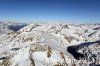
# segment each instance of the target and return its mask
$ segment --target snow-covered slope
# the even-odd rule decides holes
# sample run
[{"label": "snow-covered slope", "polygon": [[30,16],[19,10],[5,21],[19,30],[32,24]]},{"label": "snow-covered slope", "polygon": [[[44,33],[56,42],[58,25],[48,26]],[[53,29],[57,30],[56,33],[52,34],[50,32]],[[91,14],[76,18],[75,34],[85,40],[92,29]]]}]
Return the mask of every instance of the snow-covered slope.
[{"label": "snow-covered slope", "polygon": [[100,64],[100,28],[99,30],[100,25],[98,24],[74,24],[58,23],[54,24],[42,23],[33,23],[35,24],[30,24],[27,26],[23,28],[18,31],[12,32],[5,34],[1,35],[0,38],[0,66],[36,66],[76,66],[86,66],[93,65],[95,66]]}]

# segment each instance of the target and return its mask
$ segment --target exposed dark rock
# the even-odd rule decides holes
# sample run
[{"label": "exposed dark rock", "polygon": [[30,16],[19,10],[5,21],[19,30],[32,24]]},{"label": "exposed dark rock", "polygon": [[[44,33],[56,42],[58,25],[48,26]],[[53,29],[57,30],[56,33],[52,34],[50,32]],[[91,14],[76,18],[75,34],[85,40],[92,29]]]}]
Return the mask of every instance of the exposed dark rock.
[{"label": "exposed dark rock", "polygon": [[78,45],[71,46],[67,47],[67,51],[72,54],[74,58],[78,60],[78,59],[86,57],[85,56],[85,55],[78,52],[80,48],[81,49],[85,47],[89,47],[87,46],[95,44],[98,43],[100,43],[100,40],[97,41],[91,42],[82,43]]},{"label": "exposed dark rock", "polygon": [[100,27],[95,27],[97,28],[93,28],[93,30],[99,30],[100,28]]},{"label": "exposed dark rock", "polygon": [[72,54],[75,59],[79,60],[80,58],[84,58],[84,55],[80,53],[76,50],[78,50],[78,47],[76,46],[69,46],[68,48],[67,46],[67,51]]},{"label": "exposed dark rock", "polygon": [[92,33],[87,36],[90,37],[96,33],[96,31]]},{"label": "exposed dark rock", "polygon": [[0,60],[8,59],[6,57],[1,57]]},{"label": "exposed dark rock", "polygon": [[94,66],[100,66],[100,64],[96,65]]},{"label": "exposed dark rock", "polygon": [[19,48],[13,48],[10,50],[16,50],[14,51],[21,49]]}]

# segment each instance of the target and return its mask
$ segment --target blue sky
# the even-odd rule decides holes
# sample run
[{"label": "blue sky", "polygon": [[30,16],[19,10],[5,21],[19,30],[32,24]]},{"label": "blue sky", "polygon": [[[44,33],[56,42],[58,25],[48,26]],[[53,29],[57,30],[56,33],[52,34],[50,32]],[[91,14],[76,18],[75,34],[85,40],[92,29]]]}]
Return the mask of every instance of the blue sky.
[{"label": "blue sky", "polygon": [[25,22],[40,21],[64,21],[75,22],[86,23],[90,22],[92,23],[96,22],[100,22],[100,0],[0,0],[0,20],[15,21]]}]

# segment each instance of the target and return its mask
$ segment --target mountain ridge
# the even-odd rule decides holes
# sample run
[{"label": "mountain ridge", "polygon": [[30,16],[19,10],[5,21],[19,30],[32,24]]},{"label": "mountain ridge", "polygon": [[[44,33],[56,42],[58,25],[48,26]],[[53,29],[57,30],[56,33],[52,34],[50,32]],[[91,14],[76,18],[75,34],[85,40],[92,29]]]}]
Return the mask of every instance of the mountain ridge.
[{"label": "mountain ridge", "polygon": [[[100,64],[99,60],[100,56],[98,53],[99,53],[100,45],[99,43],[96,43],[92,45],[87,45],[83,47],[81,47],[81,43],[86,43],[95,41],[100,40],[100,29],[97,29],[100,26],[99,24],[92,24],[88,25],[82,24],[68,24],[62,23],[58,24],[42,23],[32,23],[34,24],[29,24],[26,26],[25,26],[17,31],[12,32],[5,34],[7,33],[2,34],[0,37],[0,57],[0,62],[1,66],[36,66],[67,66],[78,65],[80,66],[80,64],[84,66],[85,65],[96,65]],[[84,55],[85,58],[81,58],[77,60],[71,53],[67,51],[67,48],[71,46],[79,46],[80,44],[80,46],[77,52]],[[96,28],[96,30],[94,30],[95,28]],[[91,36],[88,35],[92,34],[91,35]],[[96,58],[95,56],[96,54]]]}]

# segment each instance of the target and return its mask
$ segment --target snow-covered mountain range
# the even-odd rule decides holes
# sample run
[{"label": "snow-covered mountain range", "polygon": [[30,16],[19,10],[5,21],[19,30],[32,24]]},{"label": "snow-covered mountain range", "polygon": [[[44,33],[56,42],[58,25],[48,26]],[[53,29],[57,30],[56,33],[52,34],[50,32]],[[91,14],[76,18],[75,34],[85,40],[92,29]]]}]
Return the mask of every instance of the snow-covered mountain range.
[{"label": "snow-covered mountain range", "polygon": [[[0,36],[0,66],[99,66],[100,64],[100,24],[78,24],[60,23],[38,23],[28,24],[26,27],[26,24],[21,24],[21,26],[20,28],[18,23],[16,27],[15,24],[11,24],[10,27],[10,29],[8,29],[8,24],[10,23],[7,23],[7,30],[4,31],[10,31],[8,32],[2,33]],[[5,29],[1,27],[6,25],[0,23],[0,29],[4,30]],[[12,26],[13,25],[15,26]]]},{"label": "snow-covered mountain range", "polygon": [[20,23],[8,22],[4,21],[0,21],[0,34],[14,32],[12,31],[17,31],[27,25],[28,24]]}]

